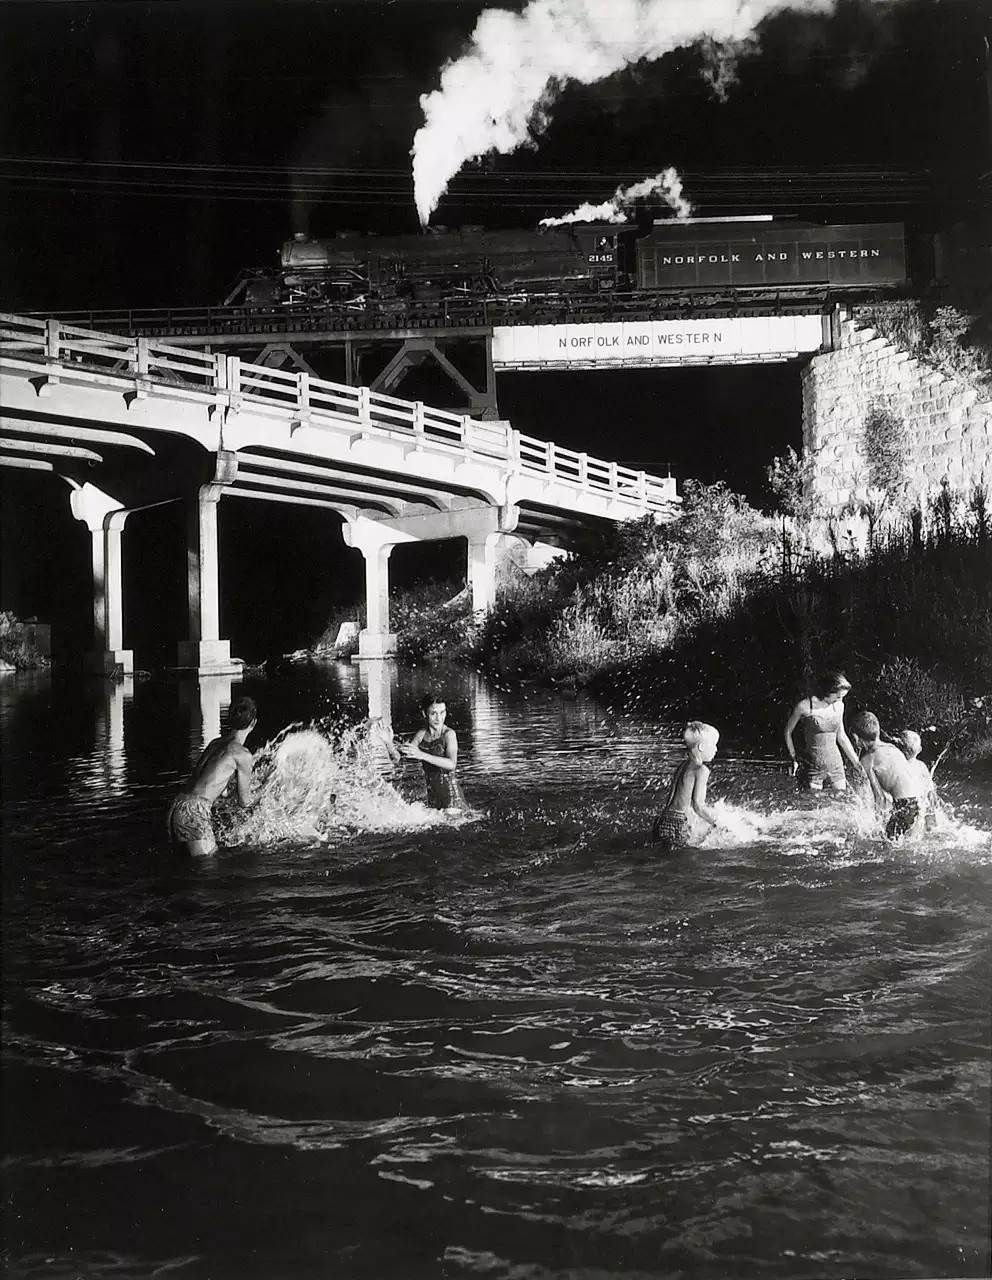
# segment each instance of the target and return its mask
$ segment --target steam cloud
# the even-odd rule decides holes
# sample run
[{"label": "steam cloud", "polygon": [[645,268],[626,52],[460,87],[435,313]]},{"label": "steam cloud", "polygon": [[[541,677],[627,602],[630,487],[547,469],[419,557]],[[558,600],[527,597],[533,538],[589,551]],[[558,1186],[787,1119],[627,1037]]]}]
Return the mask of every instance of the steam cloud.
[{"label": "steam cloud", "polygon": [[491,8],[480,14],[467,53],[443,67],[440,88],[420,97],[425,121],[415,136],[412,149],[415,203],[422,226],[426,226],[449,182],[465,162],[493,153],[509,154],[535,138],[547,124],[555,97],[566,83],[593,84],[640,60],[654,60],[671,51],[705,41],[710,82],[719,96],[732,81],[732,53],[750,40],[759,21],[786,6],[806,13],[831,13],[835,0],[794,0],[790,7],[781,0],[532,0],[520,14]]},{"label": "steam cloud", "polygon": [[626,221],[626,211],[635,201],[657,194],[675,211],[677,218],[687,218],[692,210],[692,204],[683,196],[681,179],[675,168],[669,167],[654,177],[645,179],[627,188],[618,187],[610,199],[598,205],[584,203],[572,212],[561,217],[548,217],[540,220],[541,226],[556,226],[576,222],[599,222],[622,223]]}]

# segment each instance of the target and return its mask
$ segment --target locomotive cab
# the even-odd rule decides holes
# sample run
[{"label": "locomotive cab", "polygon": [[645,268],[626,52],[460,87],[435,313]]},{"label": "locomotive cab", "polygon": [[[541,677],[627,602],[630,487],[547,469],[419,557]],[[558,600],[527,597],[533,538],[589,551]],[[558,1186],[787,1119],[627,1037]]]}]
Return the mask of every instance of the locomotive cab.
[{"label": "locomotive cab", "polygon": [[573,223],[568,228],[572,234],[587,266],[592,288],[598,291],[630,288],[633,273],[633,247],[637,234],[637,227],[632,224],[596,223]]}]

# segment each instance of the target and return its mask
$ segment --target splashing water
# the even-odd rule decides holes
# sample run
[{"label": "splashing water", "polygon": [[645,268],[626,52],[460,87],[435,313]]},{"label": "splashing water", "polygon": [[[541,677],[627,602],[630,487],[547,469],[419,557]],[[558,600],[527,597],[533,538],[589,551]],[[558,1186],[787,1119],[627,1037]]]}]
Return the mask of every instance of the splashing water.
[{"label": "splashing water", "polygon": [[552,227],[577,222],[603,221],[613,223],[623,223],[627,221],[626,210],[637,201],[656,194],[674,210],[677,218],[685,219],[692,213],[692,204],[682,195],[682,182],[679,174],[673,167],[669,167],[653,177],[645,179],[626,188],[617,187],[611,199],[597,205],[586,202],[570,213],[561,217],[548,217],[541,219],[539,225]]},{"label": "splashing water", "polygon": [[992,858],[992,833],[969,823],[946,804],[939,805],[932,826],[924,827],[922,822],[904,839],[893,842],[884,839],[884,820],[877,817],[870,799],[852,790],[843,799],[832,797],[809,806],[762,812],[720,800],[710,804],[719,825],[706,833],[701,842],[703,849],[728,849],[760,841],[787,853],[807,854],[814,849],[824,854],[845,855],[855,850],[866,852],[884,847],[932,858],[947,855],[958,856],[962,850]]},{"label": "splashing water", "polygon": [[308,726],[291,725],[257,753],[253,770],[253,802],[244,811],[228,800],[214,807],[219,841],[226,845],[323,842],[352,835],[357,831],[385,831],[427,827],[449,820],[445,813],[404,799],[385,773],[380,755],[362,725],[338,729],[321,721]]}]

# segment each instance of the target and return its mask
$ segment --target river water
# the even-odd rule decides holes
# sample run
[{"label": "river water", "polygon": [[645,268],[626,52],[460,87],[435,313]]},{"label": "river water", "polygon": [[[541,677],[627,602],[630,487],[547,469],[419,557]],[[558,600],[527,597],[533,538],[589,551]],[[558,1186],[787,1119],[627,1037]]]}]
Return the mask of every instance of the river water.
[{"label": "river water", "polygon": [[799,803],[779,767],[722,743],[710,786],[727,829],[695,850],[662,858],[644,844],[663,778],[677,757],[675,728],[531,688],[499,692],[469,673],[445,673],[443,688],[461,750],[459,776],[475,812],[460,820],[425,810],[420,766],[409,762],[387,782],[339,735],[371,706],[412,732],[426,674],[333,664],[242,684],[259,701],[259,808],[225,827],[230,847],[195,865],[164,849],[163,811],[232,694],[230,681],[158,681],[114,686],[47,675],[8,675],[0,685],[3,727],[6,1269],[8,1277],[456,1278],[969,1277],[989,1274],[992,791],[976,777],[938,776],[952,815],[920,844],[894,848],[877,839],[865,814],[848,802]]}]

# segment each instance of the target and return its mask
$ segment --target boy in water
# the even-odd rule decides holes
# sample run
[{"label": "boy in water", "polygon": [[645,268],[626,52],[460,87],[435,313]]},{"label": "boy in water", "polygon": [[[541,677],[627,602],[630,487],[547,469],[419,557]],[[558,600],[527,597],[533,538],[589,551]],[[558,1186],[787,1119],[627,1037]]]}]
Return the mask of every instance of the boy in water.
[{"label": "boy in water", "polygon": [[940,804],[932,778],[931,772],[926,763],[918,758],[922,747],[921,737],[917,732],[907,729],[902,732],[896,740],[907,758],[907,764],[912,774],[919,782],[921,789],[921,804],[924,814],[925,829],[930,830],[935,829],[937,810]]},{"label": "boy in water", "polygon": [[420,703],[427,724],[415,733],[410,743],[401,745],[398,750],[403,757],[423,762],[427,793],[428,807],[442,809],[467,809],[467,803],[455,775],[458,756],[458,747],[456,733],[445,724],[446,704],[438,694],[427,694]]},{"label": "boy in water", "polygon": [[243,744],[257,723],[257,706],[252,698],[244,696],[233,700],[229,711],[227,732],[210,743],[199,758],[187,787],[174,801],[169,811],[167,825],[171,842],[195,856],[211,855],[217,848],[212,823],[212,809],[214,803],[236,775],[238,802],[244,807],[250,802],[250,784],[253,756]]},{"label": "boy in water", "polygon": [[664,808],[654,822],[653,839],[665,852],[694,843],[692,815],[696,815],[711,828],[717,827],[717,820],[706,804],[707,785],[710,772],[708,765],[716,754],[719,737],[719,731],[711,725],[698,721],[691,721],[686,726],[683,737],[686,747],[686,757],[677,770],[671,784]]},{"label": "boy in water", "polygon": [[891,807],[885,831],[886,839],[895,840],[910,832],[921,816],[926,785],[897,747],[880,740],[880,726],[877,718],[872,712],[860,712],[851,725],[851,736],[872,789],[877,813],[883,815],[890,799]]}]

